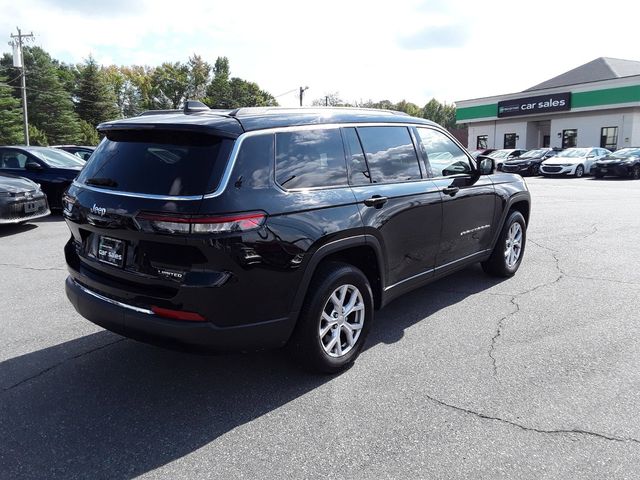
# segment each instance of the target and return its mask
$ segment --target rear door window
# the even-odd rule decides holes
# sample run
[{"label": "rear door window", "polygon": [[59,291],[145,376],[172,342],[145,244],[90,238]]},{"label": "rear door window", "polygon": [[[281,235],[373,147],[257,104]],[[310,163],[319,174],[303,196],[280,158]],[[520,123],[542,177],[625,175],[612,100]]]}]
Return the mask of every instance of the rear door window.
[{"label": "rear door window", "polygon": [[157,195],[184,196],[202,195],[214,191],[219,183],[226,165],[234,140],[199,133],[167,131],[114,131],[107,133],[107,137],[97,148],[78,177],[78,181],[85,184],[120,191]]},{"label": "rear door window", "polygon": [[347,174],[343,143],[339,129],[318,129],[276,133],[276,181],[282,188],[291,189],[342,186],[347,185]]},{"label": "rear door window", "polygon": [[422,178],[417,156],[409,130],[405,127],[385,126],[359,127],[357,129],[366,157],[372,183],[385,183],[409,181]]}]

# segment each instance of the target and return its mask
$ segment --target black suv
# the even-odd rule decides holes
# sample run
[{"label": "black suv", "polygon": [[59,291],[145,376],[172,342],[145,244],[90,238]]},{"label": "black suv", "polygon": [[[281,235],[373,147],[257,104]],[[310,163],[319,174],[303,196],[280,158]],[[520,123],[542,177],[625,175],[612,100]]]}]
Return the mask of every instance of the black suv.
[{"label": "black suv", "polygon": [[213,110],[189,101],[183,111],[165,112],[100,124],[104,139],[64,197],[64,214],[72,235],[64,250],[70,274],[66,282],[67,295],[79,313],[94,323],[126,336],[154,343],[185,345],[212,350],[245,350],[288,345],[291,352],[310,368],[334,373],[356,359],[372,324],[373,312],[400,295],[475,262],[481,262],[487,272],[502,276],[513,276],[523,258],[531,199],[521,176],[494,172],[492,158],[473,159],[444,129],[434,123],[395,112],[358,109],[263,109]]}]

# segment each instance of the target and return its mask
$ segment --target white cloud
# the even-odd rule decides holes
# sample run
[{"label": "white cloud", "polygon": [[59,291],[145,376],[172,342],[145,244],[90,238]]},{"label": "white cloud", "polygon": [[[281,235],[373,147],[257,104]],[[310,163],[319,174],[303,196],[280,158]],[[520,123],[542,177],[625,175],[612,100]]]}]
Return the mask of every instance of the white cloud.
[{"label": "white cloud", "polygon": [[[333,91],[348,100],[408,100],[422,105],[432,97],[450,101],[522,90],[599,56],[608,56],[640,60],[636,45],[635,24],[640,8],[634,1],[610,0],[606,6],[574,1],[540,0],[534,3],[492,0],[479,2],[467,0],[435,1],[402,0],[388,1],[342,1],[302,2],[293,0],[228,2],[204,0],[163,1],[29,0],[0,0],[0,30],[7,38],[17,25],[37,35],[37,43],[62,61],[80,62],[92,52],[99,62],[154,65],[164,61],[184,61],[195,51],[213,63],[218,55],[228,55],[233,74],[256,82],[275,95],[307,85],[307,101]],[[295,92],[277,99],[284,105],[298,104]]]}]

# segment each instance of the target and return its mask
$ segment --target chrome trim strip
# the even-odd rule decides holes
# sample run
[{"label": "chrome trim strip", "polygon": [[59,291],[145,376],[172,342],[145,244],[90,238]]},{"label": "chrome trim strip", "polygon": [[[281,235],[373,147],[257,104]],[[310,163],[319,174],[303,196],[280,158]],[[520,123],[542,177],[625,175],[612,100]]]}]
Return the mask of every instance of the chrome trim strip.
[{"label": "chrome trim strip", "polygon": [[472,257],[481,255],[491,251],[491,249],[485,249],[485,250],[471,254],[453,261],[435,268],[436,271],[450,266],[462,261],[472,258]]},{"label": "chrome trim strip", "polygon": [[117,301],[99,294],[81,285],[74,280],[73,279],[74,284],[80,288],[84,292],[94,297],[111,304],[134,311],[138,313],[142,313],[152,315],[156,315],[153,311],[134,306]]},{"label": "chrome trim strip", "polygon": [[402,284],[428,274],[432,273],[436,271],[450,266],[456,263],[472,258],[472,257],[481,255],[491,251],[490,249],[485,249],[485,250],[471,254],[448,263],[437,267],[433,269],[430,269],[407,278],[385,288],[384,290],[385,292]]},{"label": "chrome trim strip", "polygon": [[384,289],[385,292],[402,284],[428,274],[433,273],[435,269],[429,269],[429,270],[422,272],[402,280],[394,284],[389,286]]},{"label": "chrome trim strip", "polygon": [[195,201],[203,199],[203,195],[187,196],[171,196],[148,194],[129,192],[117,191],[84,184],[74,180],[72,185],[88,190],[103,193],[128,197],[141,198],[169,201]]},{"label": "chrome trim strip", "polygon": [[437,124],[429,123],[395,122],[367,122],[357,123],[352,122],[350,123],[335,123],[300,125],[284,127],[277,127],[251,131],[243,133],[239,136],[236,139],[226,166],[218,186],[215,191],[203,195],[191,196],[170,196],[117,191],[84,184],[74,180],[73,185],[81,188],[103,193],[131,197],[170,201],[191,201],[214,198],[220,196],[226,189],[232,174],[240,148],[245,139],[253,136],[273,134],[283,132],[343,128],[352,127],[393,126],[408,127],[408,128],[421,126],[442,129]]}]

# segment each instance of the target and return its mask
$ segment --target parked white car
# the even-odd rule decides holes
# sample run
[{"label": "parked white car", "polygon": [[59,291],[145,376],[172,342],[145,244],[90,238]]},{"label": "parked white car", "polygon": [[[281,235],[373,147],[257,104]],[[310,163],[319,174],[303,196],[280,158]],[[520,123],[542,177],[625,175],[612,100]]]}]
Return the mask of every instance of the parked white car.
[{"label": "parked white car", "polygon": [[585,174],[591,174],[595,161],[600,159],[611,153],[609,150],[602,148],[569,148],[560,152],[555,156],[543,162],[540,167],[540,173],[545,176],[572,175],[576,177],[581,177]]}]

